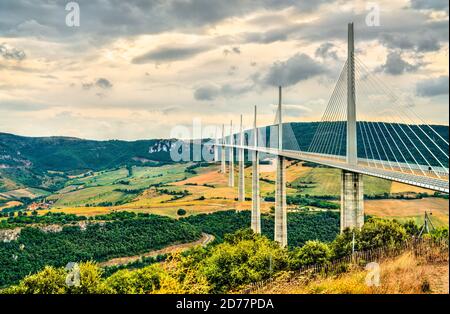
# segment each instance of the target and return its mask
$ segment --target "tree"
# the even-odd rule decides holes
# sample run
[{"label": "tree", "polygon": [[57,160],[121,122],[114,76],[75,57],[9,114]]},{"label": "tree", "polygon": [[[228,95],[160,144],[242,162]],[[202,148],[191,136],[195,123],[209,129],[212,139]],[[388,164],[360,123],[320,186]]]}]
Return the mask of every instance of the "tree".
[{"label": "tree", "polygon": [[224,243],[218,245],[212,248],[211,254],[202,261],[201,272],[206,275],[208,281],[211,285],[212,292],[223,293],[247,284],[269,278],[274,273],[283,269],[287,264],[287,250],[279,246],[276,242],[272,241],[261,235],[254,234],[251,230],[248,229],[243,231],[239,231],[233,235],[227,235]]},{"label": "tree", "polygon": [[177,215],[182,216],[184,216],[186,214],[186,210],[180,208],[180,209],[177,210]]},{"label": "tree", "polygon": [[315,264],[323,265],[329,262],[331,258],[332,254],[330,247],[325,243],[318,241],[307,241],[303,247],[294,249],[292,253],[289,263],[290,268],[294,270],[299,268],[303,266]]},{"label": "tree", "polygon": [[407,222],[403,224],[403,226],[406,232],[409,236],[416,236],[418,235],[420,231],[419,226],[413,221],[415,220],[408,220]]}]

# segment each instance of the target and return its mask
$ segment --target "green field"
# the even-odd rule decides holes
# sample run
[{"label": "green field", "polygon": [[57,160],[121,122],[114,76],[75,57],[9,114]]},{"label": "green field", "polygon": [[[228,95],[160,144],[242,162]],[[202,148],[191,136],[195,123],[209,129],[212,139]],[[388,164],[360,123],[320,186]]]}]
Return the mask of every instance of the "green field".
[{"label": "green field", "polygon": [[[316,196],[327,195],[332,195],[336,196],[340,195],[340,186],[341,170],[332,168],[317,167],[315,168],[311,168],[303,175],[294,180],[291,185],[300,189],[302,193]],[[387,180],[366,176],[363,177],[364,187],[364,193],[367,195],[378,195],[386,193],[390,193],[392,183]]]},{"label": "green field", "polygon": [[[146,189],[153,185],[170,183],[184,179],[193,175],[184,171],[191,164],[178,164],[158,167],[132,167],[131,174],[127,168],[121,168],[116,170],[96,172],[88,176],[69,180],[63,189],[48,197],[49,200],[55,200],[55,207],[74,207],[83,206],[88,204],[93,206],[107,202],[115,203],[120,201],[123,203],[131,200],[143,191],[140,190]],[[136,190],[136,194],[117,191],[118,189],[123,190]]]}]

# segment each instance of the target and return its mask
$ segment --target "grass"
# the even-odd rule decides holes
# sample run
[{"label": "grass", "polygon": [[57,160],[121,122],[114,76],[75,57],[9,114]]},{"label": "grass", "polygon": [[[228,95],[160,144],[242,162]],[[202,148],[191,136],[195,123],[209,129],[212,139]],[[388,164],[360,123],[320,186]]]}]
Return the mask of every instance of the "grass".
[{"label": "grass", "polygon": [[39,189],[35,188],[19,188],[21,189],[12,190],[7,192],[3,192],[2,194],[7,197],[18,198],[24,197],[32,199],[36,198],[50,195],[50,193],[44,190]]},{"label": "grass", "polygon": [[410,200],[397,200],[393,199],[379,200],[365,200],[365,213],[371,215],[380,217],[396,219],[402,222],[411,219],[415,220],[419,225],[423,224],[425,211],[432,214],[431,218],[436,227],[445,226],[449,226],[449,205],[448,200],[437,198],[422,198],[424,199]]},{"label": "grass", "polygon": [[365,281],[368,272],[359,268],[350,271],[341,275],[329,277],[319,277],[312,279],[298,276],[290,279],[286,274],[277,279],[274,284],[255,292],[259,293],[305,294],[414,294],[433,293],[448,294],[449,274],[448,262],[433,263],[427,262],[424,258],[416,257],[410,251],[398,257],[380,262],[380,284],[378,287],[374,286],[368,286]]},{"label": "grass", "polygon": [[128,177],[128,171],[126,168],[117,169],[117,170],[97,172],[89,176],[84,177],[71,180],[66,185],[84,185],[85,187],[100,186],[111,185],[116,181],[120,179]]},{"label": "grass", "polygon": [[[313,168],[307,167],[303,167],[305,170],[296,179],[292,181],[292,186],[296,187],[300,187],[302,193],[316,196],[325,195],[333,195],[337,196],[340,195],[340,189],[341,171],[340,169],[317,167]],[[390,193],[391,189],[391,182],[387,180],[366,176],[363,176],[364,188],[364,193],[370,195]]]},{"label": "grass", "polygon": [[[90,204],[98,204],[106,202],[115,203],[122,200],[126,197],[133,199],[133,197],[122,192],[114,191],[118,189],[144,189],[149,187],[153,184],[162,183],[162,184],[171,183],[193,175],[183,172],[189,164],[179,164],[175,165],[158,167],[133,167],[132,174],[130,177],[128,170],[124,168],[108,171],[97,172],[87,177],[77,178],[68,181],[65,187],[47,199],[56,200],[55,206],[60,209],[66,207],[81,207]],[[121,184],[122,180],[130,183],[128,184]]]}]

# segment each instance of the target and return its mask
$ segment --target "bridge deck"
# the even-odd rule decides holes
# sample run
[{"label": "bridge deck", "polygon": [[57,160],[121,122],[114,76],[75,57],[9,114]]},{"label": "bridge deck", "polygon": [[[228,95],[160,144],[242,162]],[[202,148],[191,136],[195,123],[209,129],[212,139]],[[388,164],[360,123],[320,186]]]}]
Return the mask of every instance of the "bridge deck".
[{"label": "bridge deck", "polygon": [[254,151],[255,150],[268,154],[277,155],[299,160],[311,162],[354,172],[407,184],[449,194],[449,184],[448,175],[442,176],[439,178],[434,174],[432,174],[425,176],[419,171],[414,170],[409,173],[401,172],[400,168],[382,169],[369,166],[371,165],[367,161],[359,160],[357,165],[348,165],[343,158],[335,157],[337,158],[317,154],[290,150],[283,150],[279,151],[278,149],[262,147],[257,147],[234,145],[225,144],[220,146],[238,148]]}]

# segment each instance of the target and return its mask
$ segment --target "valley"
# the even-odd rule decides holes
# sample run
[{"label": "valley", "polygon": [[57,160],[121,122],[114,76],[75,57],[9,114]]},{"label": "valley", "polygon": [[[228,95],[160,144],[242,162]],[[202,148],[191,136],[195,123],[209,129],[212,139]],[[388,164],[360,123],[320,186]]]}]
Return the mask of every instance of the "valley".
[{"label": "valley", "polygon": [[[28,274],[40,272],[47,267],[62,267],[72,261],[84,262],[93,260],[108,278],[127,270],[142,269],[161,263],[166,266],[166,257],[193,252],[202,246],[209,253],[233,234],[249,227],[250,221],[252,169],[248,164],[245,168],[245,202],[238,202],[236,188],[228,187],[228,175],[220,174],[220,164],[211,162],[196,162],[174,163],[167,161],[168,146],[153,143],[152,154],[159,153],[167,156],[157,161],[130,155],[127,162],[118,162],[110,167],[97,167],[96,162],[83,157],[86,168],[74,163],[71,170],[61,166],[52,170],[45,168],[42,159],[0,168],[0,229],[6,234],[0,247],[0,287],[6,287],[17,283]],[[331,244],[339,233],[340,171],[306,162],[288,161],[286,172],[287,182],[288,226],[289,254],[312,240]],[[411,220],[418,226],[422,225],[425,211],[432,213],[431,220],[436,227],[448,227],[448,197],[423,189],[366,176],[364,182],[366,217],[376,217],[406,223]],[[269,239],[273,239],[274,225],[275,168],[271,156],[263,156],[260,177],[262,234]],[[237,166],[235,172],[237,182]]]}]

